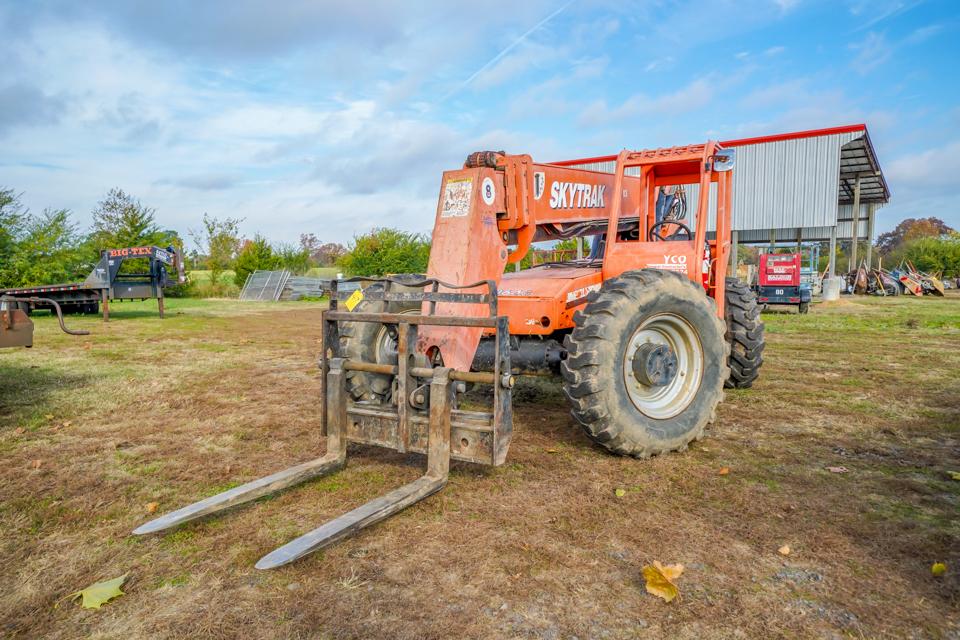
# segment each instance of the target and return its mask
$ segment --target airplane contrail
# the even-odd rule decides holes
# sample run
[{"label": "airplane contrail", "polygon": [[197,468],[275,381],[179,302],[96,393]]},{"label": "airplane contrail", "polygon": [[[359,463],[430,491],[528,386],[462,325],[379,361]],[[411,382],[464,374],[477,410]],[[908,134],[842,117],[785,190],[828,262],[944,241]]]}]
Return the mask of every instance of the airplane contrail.
[{"label": "airplane contrail", "polygon": [[523,42],[526,38],[562,12],[574,2],[574,0],[570,0],[558,9],[544,18],[539,22],[524,33],[496,55],[464,81],[441,98],[441,102],[446,100],[466,87],[483,72],[495,64],[514,48]]}]

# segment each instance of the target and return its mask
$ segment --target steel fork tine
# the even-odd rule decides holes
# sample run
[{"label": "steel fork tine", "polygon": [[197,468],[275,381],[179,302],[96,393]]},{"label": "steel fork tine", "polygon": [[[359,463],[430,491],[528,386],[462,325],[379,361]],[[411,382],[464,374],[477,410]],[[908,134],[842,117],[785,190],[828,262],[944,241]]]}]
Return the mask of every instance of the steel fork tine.
[{"label": "steel fork tine", "polygon": [[345,451],[337,453],[329,453],[322,457],[247,483],[164,515],[141,526],[134,530],[132,534],[139,535],[157,532],[212,514],[217,513],[261,497],[336,471],[342,468],[346,461]]},{"label": "steel fork tine", "polygon": [[345,386],[342,359],[332,359],[326,387],[327,407],[327,453],[323,456],[242,485],[174,511],[142,525],[132,532],[138,536],[167,529],[192,520],[216,513],[307,481],[320,476],[332,473],[344,467],[346,462],[346,440],[341,435],[341,431],[346,422]]},{"label": "steel fork tine", "polygon": [[334,519],[264,556],[254,565],[259,569],[271,569],[287,564],[314,551],[338,541],[366,527],[376,523],[437,492],[446,485],[449,475],[451,413],[454,389],[449,376],[450,368],[438,368],[431,382],[430,393],[430,419],[427,468],[427,473],[416,480]]}]

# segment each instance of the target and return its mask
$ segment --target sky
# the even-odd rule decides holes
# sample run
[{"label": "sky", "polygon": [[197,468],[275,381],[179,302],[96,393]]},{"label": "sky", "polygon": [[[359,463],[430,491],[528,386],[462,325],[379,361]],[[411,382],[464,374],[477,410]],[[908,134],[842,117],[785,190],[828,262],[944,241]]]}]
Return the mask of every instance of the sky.
[{"label": "sky", "polygon": [[242,218],[243,235],[263,234],[273,241],[296,242],[301,232],[340,243],[380,225],[430,232],[443,170],[459,168],[470,151],[485,149],[531,154],[537,162],[617,153],[621,148],[649,148],[866,122],[893,197],[878,213],[877,232],[891,229],[903,217],[937,216],[960,229],[960,52],[960,4],[952,0],[752,0],[697,2],[576,0],[565,2],[522,0],[514,3],[302,0],[110,1],[0,0],[0,188],[13,188],[32,211],[68,207],[82,229],[90,226],[92,209],[111,187],[120,187],[156,210],[158,223],[186,235],[204,215]]}]

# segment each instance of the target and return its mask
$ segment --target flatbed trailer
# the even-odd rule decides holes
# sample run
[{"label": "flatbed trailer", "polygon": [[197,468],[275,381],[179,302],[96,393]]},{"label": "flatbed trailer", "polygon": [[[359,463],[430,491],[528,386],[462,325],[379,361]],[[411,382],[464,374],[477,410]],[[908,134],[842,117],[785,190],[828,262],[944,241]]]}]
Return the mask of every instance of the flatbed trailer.
[{"label": "flatbed trailer", "polygon": [[[164,287],[186,281],[183,262],[178,251],[172,247],[141,246],[106,250],[102,251],[100,261],[83,282],[25,287],[0,290],[0,294],[8,299],[15,298],[20,309],[27,313],[37,309],[49,309],[54,312],[52,301],[56,301],[65,313],[85,313],[94,314],[102,311],[104,320],[109,320],[109,303],[113,301],[157,299],[160,317],[164,317]],[[147,267],[145,272],[130,273],[121,271],[121,267],[126,260],[143,259]]]}]

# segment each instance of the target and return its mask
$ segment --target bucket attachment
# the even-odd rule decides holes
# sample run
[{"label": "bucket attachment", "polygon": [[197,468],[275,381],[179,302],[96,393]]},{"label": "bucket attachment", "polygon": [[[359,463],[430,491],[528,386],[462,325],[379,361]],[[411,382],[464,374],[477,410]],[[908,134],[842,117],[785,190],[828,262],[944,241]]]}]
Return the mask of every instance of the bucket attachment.
[{"label": "bucket attachment", "polygon": [[[378,522],[439,491],[447,482],[451,458],[495,466],[504,462],[512,433],[511,386],[508,319],[496,316],[496,283],[487,281],[464,286],[449,285],[434,279],[363,278],[353,280],[384,285],[367,292],[365,299],[421,303],[421,315],[340,311],[338,303],[358,294],[338,291],[334,280],[329,310],[323,312],[324,350],[320,360],[323,383],[321,425],[327,439],[327,453],[322,457],[247,483],[165,515],[135,529],[137,535],[157,532],[227,509],[341,469],[346,463],[347,443],[353,442],[427,454],[427,472],[416,480],[336,518],[264,556],[255,565],[259,570],[282,566]],[[416,351],[420,327],[470,327],[493,333],[498,355],[494,372],[470,372],[439,366],[423,366],[429,361]],[[342,357],[339,322],[372,322],[397,327],[397,365],[354,361]],[[392,404],[353,400],[347,391],[346,373],[352,371],[392,375],[396,389]],[[458,394],[465,389],[465,383],[493,385],[494,399],[490,413],[457,409]],[[437,302],[489,306],[490,316],[481,317],[435,315]],[[487,293],[460,293],[483,287]],[[392,284],[404,290],[392,291]]]}]

